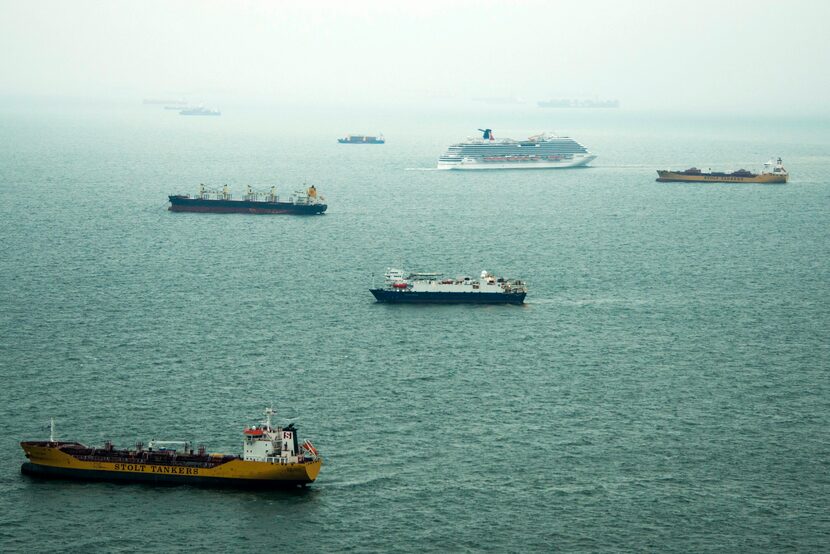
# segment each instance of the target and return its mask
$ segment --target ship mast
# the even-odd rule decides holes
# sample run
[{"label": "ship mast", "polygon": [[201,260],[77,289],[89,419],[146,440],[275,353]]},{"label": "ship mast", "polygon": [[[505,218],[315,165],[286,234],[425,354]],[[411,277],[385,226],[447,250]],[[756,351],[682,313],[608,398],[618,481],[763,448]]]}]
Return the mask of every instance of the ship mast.
[{"label": "ship mast", "polygon": [[269,407],[265,409],[264,413],[266,417],[266,421],[264,422],[269,430],[271,430],[271,416],[275,414],[275,413],[272,407]]},{"label": "ship mast", "polygon": [[55,442],[54,429],[54,417],[50,418],[50,442],[53,443]]}]

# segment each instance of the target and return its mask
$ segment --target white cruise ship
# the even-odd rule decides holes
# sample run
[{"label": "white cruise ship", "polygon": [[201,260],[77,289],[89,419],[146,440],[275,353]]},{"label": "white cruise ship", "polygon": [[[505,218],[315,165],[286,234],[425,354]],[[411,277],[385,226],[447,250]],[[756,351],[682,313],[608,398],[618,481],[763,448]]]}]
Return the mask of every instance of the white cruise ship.
[{"label": "white cruise ship", "polygon": [[451,145],[438,161],[438,169],[533,169],[564,168],[582,166],[596,158],[583,145],[568,137],[561,137],[548,133],[539,134],[520,141],[507,138],[496,139],[491,129],[479,129],[484,135],[479,139],[469,138],[464,142]]}]

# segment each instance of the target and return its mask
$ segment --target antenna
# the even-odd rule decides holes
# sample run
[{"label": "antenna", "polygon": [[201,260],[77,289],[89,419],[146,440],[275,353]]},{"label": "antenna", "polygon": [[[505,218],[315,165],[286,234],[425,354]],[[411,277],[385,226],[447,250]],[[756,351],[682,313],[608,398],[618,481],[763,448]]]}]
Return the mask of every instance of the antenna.
[{"label": "antenna", "polygon": [[271,427],[271,416],[275,414],[275,413],[272,407],[269,407],[265,409],[264,414],[266,415],[266,419],[265,423],[270,431]]},{"label": "antenna", "polygon": [[54,443],[55,442],[54,433],[54,418],[50,418],[50,442]]}]

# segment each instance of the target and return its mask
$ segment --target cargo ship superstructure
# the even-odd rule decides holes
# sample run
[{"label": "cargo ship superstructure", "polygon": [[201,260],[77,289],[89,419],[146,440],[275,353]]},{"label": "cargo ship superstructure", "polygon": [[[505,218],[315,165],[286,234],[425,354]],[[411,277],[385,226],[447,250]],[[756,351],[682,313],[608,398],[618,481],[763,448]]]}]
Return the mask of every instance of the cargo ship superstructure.
[{"label": "cargo ship superstructure", "polygon": [[471,170],[488,169],[545,169],[577,167],[586,165],[596,157],[583,146],[572,138],[559,136],[549,133],[542,133],[520,141],[507,138],[496,139],[491,129],[479,129],[483,133],[481,138],[469,138],[464,142],[451,145],[444,154],[440,156],[437,167],[441,169]]},{"label": "cargo ship superstructure", "polygon": [[523,304],[527,291],[526,285],[523,281],[498,277],[484,270],[478,279],[467,277],[445,278],[439,273],[418,273],[406,272],[399,269],[390,268],[386,270],[384,287],[369,289],[378,302],[395,303],[433,303],[454,304],[465,303],[488,304]]},{"label": "cargo ship superstructure", "polygon": [[682,171],[658,170],[657,182],[702,182],[725,183],[787,183],[789,174],[783,166],[783,160],[779,157],[774,163],[771,159],[765,163],[762,172],[757,174],[743,169],[729,173],[723,172],[705,172],[695,167]]},{"label": "cargo ship superstructure", "polygon": [[176,212],[233,213],[260,214],[283,214],[314,215],[321,214],[327,210],[324,197],[318,195],[316,187],[313,185],[305,190],[296,191],[285,199],[278,196],[275,187],[271,187],[270,192],[254,192],[249,185],[243,198],[239,200],[234,200],[226,184],[222,189],[214,190],[208,189],[202,184],[196,196],[184,195],[172,195],[168,197],[171,204],[168,210]]},{"label": "cargo ship superstructure", "polygon": [[266,418],[262,423],[244,428],[242,456],[226,454],[207,453],[202,445],[195,452],[188,441],[149,441],[146,448],[139,442],[134,449],[117,449],[109,441],[99,448],[86,446],[77,442],[57,441],[54,436],[54,423],[49,441],[25,441],[20,443],[29,461],[22,464],[21,473],[37,477],[93,480],[140,482],[155,484],[192,484],[196,485],[271,488],[303,486],[313,482],[318,476],[322,462],[315,447],[307,440],[300,443],[294,423],[283,427],[272,425],[273,409],[265,409]]}]

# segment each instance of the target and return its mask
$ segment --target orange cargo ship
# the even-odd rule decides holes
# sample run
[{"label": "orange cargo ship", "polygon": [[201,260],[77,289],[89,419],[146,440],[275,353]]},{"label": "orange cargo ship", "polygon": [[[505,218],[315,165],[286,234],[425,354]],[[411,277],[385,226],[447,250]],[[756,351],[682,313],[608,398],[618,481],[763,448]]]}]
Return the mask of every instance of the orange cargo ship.
[{"label": "orange cargo ship", "polygon": [[657,182],[706,182],[729,183],[786,183],[788,179],[788,172],[784,168],[780,157],[774,164],[771,160],[764,164],[764,169],[759,175],[743,169],[731,173],[719,172],[705,172],[694,167],[681,172],[675,172],[667,170],[658,170]]},{"label": "orange cargo ship", "polygon": [[206,453],[203,446],[194,452],[187,441],[150,441],[146,448],[139,442],[134,449],[116,449],[109,441],[101,448],[89,447],[77,442],[55,441],[53,424],[50,441],[23,441],[21,445],[29,461],[22,464],[21,473],[37,477],[94,480],[142,482],[154,484],[188,484],[214,486],[273,488],[305,486],[317,478],[322,462],[315,447],[307,440],[300,443],[293,424],[283,427],[273,427],[270,420],[274,410],[265,409],[266,421],[244,429],[243,456],[223,454]]}]

